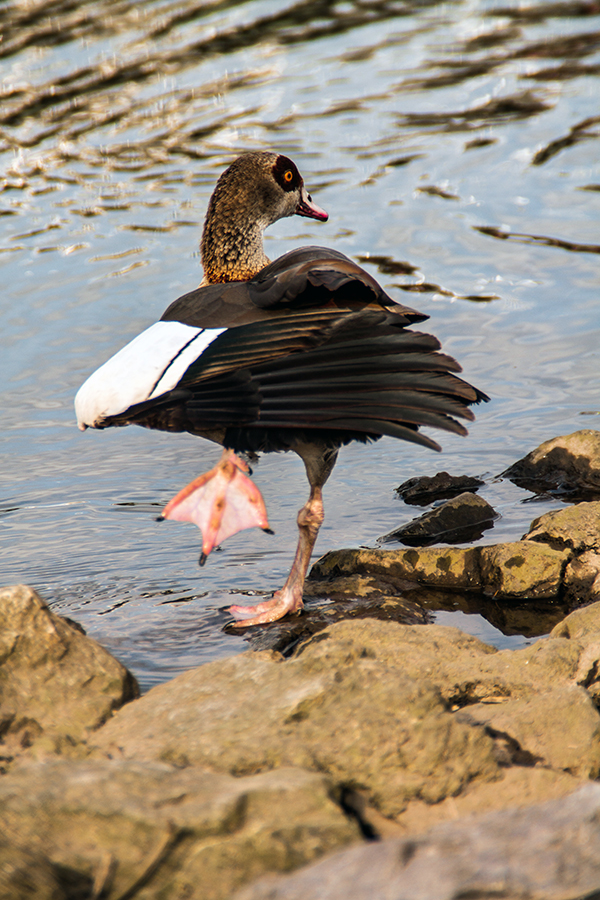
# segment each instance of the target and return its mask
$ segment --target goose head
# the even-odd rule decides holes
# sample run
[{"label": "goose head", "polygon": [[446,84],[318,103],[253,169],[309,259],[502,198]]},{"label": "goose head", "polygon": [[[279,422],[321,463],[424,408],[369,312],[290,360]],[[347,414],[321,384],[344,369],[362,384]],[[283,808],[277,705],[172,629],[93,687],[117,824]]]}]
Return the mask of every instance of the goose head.
[{"label": "goose head", "polygon": [[263,232],[270,225],[282,218],[298,215],[326,222],[329,215],[315,203],[307,191],[297,166],[287,156],[267,151],[249,152],[236,159],[220,177],[209,203],[201,243],[202,261],[205,273],[203,284],[245,280],[257,274],[270,261],[263,250]]}]

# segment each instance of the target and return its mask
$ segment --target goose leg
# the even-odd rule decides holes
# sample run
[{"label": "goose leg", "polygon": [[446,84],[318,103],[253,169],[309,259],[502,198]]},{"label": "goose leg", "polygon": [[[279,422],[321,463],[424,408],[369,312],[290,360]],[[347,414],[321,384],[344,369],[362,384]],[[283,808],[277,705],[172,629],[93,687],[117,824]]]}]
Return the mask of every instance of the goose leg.
[{"label": "goose leg", "polygon": [[337,458],[337,451],[314,444],[298,444],[293,448],[304,461],[310,486],[310,497],[298,514],[297,522],[299,531],[299,539],[295,556],[290,573],[283,587],[277,591],[271,599],[250,607],[244,606],[231,606],[228,611],[239,621],[234,624],[239,627],[273,622],[288,614],[299,613],[303,606],[303,588],[311,556],[324,516],[322,489],[333,469]]}]

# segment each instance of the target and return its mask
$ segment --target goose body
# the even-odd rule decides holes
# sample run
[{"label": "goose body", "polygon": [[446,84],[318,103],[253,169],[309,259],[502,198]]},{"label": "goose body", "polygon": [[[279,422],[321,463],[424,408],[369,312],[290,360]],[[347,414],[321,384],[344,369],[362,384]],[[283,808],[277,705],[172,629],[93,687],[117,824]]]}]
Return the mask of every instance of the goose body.
[{"label": "goose body", "polygon": [[[203,530],[203,559],[216,543],[238,530],[258,524],[267,529],[266,514],[235,453],[293,450],[304,459],[311,490],[310,499],[297,516],[301,540],[287,584],[272,599],[252,608],[232,607],[232,613],[246,624],[269,622],[302,608],[302,586],[322,518],[322,488],[334,465],[339,447],[353,440],[369,441],[385,434],[440,450],[438,443],[418,429],[423,425],[465,435],[466,429],[456,418],[473,419],[470,405],[488,397],[457,376],[461,366],[442,352],[436,338],[408,327],[428,317],[395,302],[365,270],[338,251],[311,246],[293,250],[271,263],[263,252],[262,232],[281,217],[297,214],[324,221],[328,215],[314,204],[294,163],[283,155],[261,152],[239,157],[220,178],[209,205],[202,238],[204,277],[200,287],[174,301],[160,318],[90,376],[78,392],[75,405],[80,429],[138,424],[149,428],[195,434],[220,443],[226,449],[220,465],[185,489],[165,508],[166,517],[193,519]],[[222,528],[225,508],[228,525]]]}]

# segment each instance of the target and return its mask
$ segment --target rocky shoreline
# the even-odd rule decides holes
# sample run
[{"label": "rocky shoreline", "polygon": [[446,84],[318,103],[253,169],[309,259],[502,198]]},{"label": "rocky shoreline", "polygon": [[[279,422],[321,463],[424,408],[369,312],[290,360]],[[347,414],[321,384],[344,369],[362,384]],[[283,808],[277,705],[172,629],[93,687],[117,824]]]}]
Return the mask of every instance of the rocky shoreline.
[{"label": "rocky shoreline", "polygon": [[[257,630],[254,647],[267,647],[192,669],[140,697],[133,675],[75,624],[52,613],[33,590],[21,585],[0,590],[0,809],[0,896],[58,900],[149,898],[216,900],[391,898],[501,897],[573,900],[600,892],[600,752],[600,499],[600,432],[580,432],[538,454],[558,491],[569,492],[575,470],[584,474],[570,504],[536,519],[521,541],[487,546],[335,551],[318,560],[310,577],[310,595],[341,600],[300,618],[307,622]],[[417,601],[420,589],[486,597],[500,604],[554,602],[562,614],[548,635],[519,650],[499,650],[454,628],[429,624]]]}]

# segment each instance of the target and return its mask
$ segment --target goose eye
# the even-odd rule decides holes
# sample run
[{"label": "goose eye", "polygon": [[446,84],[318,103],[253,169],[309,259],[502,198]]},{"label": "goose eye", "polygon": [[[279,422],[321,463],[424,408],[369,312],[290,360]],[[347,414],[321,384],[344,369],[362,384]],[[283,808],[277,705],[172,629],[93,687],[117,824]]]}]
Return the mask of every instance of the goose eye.
[{"label": "goose eye", "polygon": [[293,174],[291,170],[287,169],[284,173],[283,177],[285,182],[289,183],[291,182],[293,178]]}]

